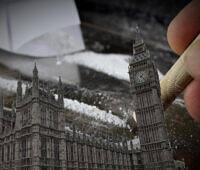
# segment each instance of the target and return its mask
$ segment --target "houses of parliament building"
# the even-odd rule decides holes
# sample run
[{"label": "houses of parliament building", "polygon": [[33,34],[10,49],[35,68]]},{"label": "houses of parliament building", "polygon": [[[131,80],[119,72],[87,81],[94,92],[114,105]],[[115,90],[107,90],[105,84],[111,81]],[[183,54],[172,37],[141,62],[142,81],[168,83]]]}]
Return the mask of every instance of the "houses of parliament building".
[{"label": "houses of parliament building", "polygon": [[140,138],[140,149],[134,149],[132,141],[127,142],[125,137],[120,141],[113,140],[109,138],[98,137],[90,134],[82,133],[76,131],[75,127],[71,129],[66,130],[65,114],[68,114],[64,109],[64,103],[62,83],[60,77],[58,82],[57,99],[52,93],[49,87],[45,88],[40,88],[37,68],[35,64],[33,71],[32,86],[26,88],[25,93],[22,92],[22,83],[20,78],[17,85],[16,100],[14,105],[11,111],[3,107],[3,95],[0,96],[0,170],[144,170],[174,170],[175,166],[172,154],[166,127],[163,110],[160,97],[160,88],[158,76],[156,68],[148,52],[142,39],[138,35],[133,45],[133,56],[130,60],[129,69],[131,91],[135,105],[135,109],[137,121],[139,140]]}]

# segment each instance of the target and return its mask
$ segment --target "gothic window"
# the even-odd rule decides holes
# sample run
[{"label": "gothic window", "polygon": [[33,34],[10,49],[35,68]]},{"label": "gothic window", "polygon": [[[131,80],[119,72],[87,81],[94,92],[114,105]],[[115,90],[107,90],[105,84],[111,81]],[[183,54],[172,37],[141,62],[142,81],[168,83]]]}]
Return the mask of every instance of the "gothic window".
[{"label": "gothic window", "polygon": [[143,96],[142,95],[138,95],[138,99],[139,101],[138,106],[141,108],[145,107],[144,106]]},{"label": "gothic window", "polygon": [[12,124],[12,128],[13,130],[15,126],[15,122],[13,122]]},{"label": "gothic window", "polygon": [[13,154],[12,157],[14,161],[15,159],[15,143],[13,143]]},{"label": "gothic window", "polygon": [[2,146],[2,155],[1,153],[2,158],[2,162],[4,162],[4,146]]},{"label": "gothic window", "polygon": [[157,155],[155,154],[157,154],[155,150],[153,153],[153,158],[155,162],[160,161],[158,160],[157,159]]},{"label": "gothic window", "polygon": [[8,143],[7,148],[7,161],[10,161],[10,145]]},{"label": "gothic window", "polygon": [[94,155],[93,154],[91,146],[90,149],[90,159],[91,163],[93,163],[93,159],[92,159]]},{"label": "gothic window", "polygon": [[3,119],[2,126],[2,134],[5,130],[5,121]]},{"label": "gothic window", "polygon": [[41,110],[41,124],[44,126],[46,126],[46,111],[45,107],[42,107]]},{"label": "gothic window", "polygon": [[49,113],[50,115],[49,114],[50,118],[50,127],[54,126],[53,125],[53,113],[51,109]]},{"label": "gothic window", "polygon": [[98,160],[102,160],[101,159],[100,149],[97,154],[98,158]]},{"label": "gothic window", "polygon": [[21,152],[21,157],[24,158],[30,157],[31,151],[31,147],[29,143],[29,138],[28,137],[24,137],[23,139],[22,137],[21,143],[21,147],[20,154]]},{"label": "gothic window", "polygon": [[30,108],[28,108],[27,111],[27,119],[29,122],[30,118]]},{"label": "gothic window", "polygon": [[66,160],[69,160],[68,154],[69,152],[68,147],[68,143],[66,141]]},{"label": "gothic window", "polygon": [[[149,152],[149,160],[150,160],[150,162],[153,162],[152,152],[151,151]],[[150,150],[150,149],[149,149]]]},{"label": "gothic window", "polygon": [[28,157],[27,156],[27,147],[28,149],[27,144],[27,139],[25,138],[23,138],[21,144],[21,148],[22,158]]},{"label": "gothic window", "polygon": [[53,158],[53,138],[50,138],[50,157]]},{"label": "gothic window", "polygon": [[53,123],[54,121],[53,125],[54,123],[54,128],[57,129],[58,127],[58,113],[55,111],[53,114]]},{"label": "gothic window", "polygon": [[45,137],[41,137],[41,156],[42,158],[46,158],[47,156],[47,138]]},{"label": "gothic window", "polygon": [[52,128],[58,129],[58,113],[54,110],[50,110],[50,127],[54,127]]},{"label": "gothic window", "polygon": [[156,153],[157,159],[158,161],[161,160],[160,156],[160,152],[158,150]]},{"label": "gothic window", "polygon": [[71,149],[71,159],[73,162],[74,158],[74,150],[73,143],[70,143]]},{"label": "gothic window", "polygon": [[71,143],[69,142],[67,145],[67,150],[68,148],[67,152],[68,158],[69,161],[73,160],[73,156],[72,151],[73,151],[71,147]]},{"label": "gothic window", "polygon": [[142,107],[145,107],[146,103],[146,99],[144,95],[141,95],[141,101]]},{"label": "gothic window", "polygon": [[106,149],[105,156],[105,164],[108,160],[108,154]]},{"label": "gothic window", "polygon": [[24,118],[24,112],[22,112],[22,116],[21,123],[22,121],[22,126],[24,126],[24,121],[25,123]]},{"label": "gothic window", "polygon": [[84,145],[81,145],[81,157],[82,155],[81,159],[82,157],[82,162],[84,162]]},{"label": "gothic window", "polygon": [[30,108],[25,109],[22,113],[22,126],[25,126],[30,119]]},{"label": "gothic window", "polygon": [[58,160],[59,160],[59,143],[58,139],[54,139],[54,151],[55,159]]}]

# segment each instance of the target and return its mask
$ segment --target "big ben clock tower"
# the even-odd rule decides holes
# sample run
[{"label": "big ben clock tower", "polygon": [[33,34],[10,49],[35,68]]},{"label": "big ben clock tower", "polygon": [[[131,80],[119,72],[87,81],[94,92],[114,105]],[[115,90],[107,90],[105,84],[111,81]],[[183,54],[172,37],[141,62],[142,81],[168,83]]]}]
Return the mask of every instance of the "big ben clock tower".
[{"label": "big ben clock tower", "polygon": [[136,27],[137,35],[135,40],[133,44],[133,56],[130,60],[129,69],[129,73],[131,85],[131,91],[133,98],[133,102],[135,102],[135,109],[138,129],[138,133],[140,141],[141,147],[141,151],[144,168],[146,170],[174,170],[175,166],[173,158],[165,121],[164,113],[163,108],[161,101],[160,87],[158,75],[156,67],[150,56],[140,35],[139,27]]}]

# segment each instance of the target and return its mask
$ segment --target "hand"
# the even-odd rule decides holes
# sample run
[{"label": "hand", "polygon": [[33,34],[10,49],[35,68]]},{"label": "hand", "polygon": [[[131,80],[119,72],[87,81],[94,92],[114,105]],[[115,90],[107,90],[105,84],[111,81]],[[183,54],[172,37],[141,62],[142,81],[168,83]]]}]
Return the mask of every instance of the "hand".
[{"label": "hand", "polygon": [[[188,4],[173,20],[170,24],[168,28],[167,36],[169,44],[174,51],[178,54],[181,55],[198,34],[200,34],[200,0],[194,0]],[[190,72],[194,79],[186,88],[184,92],[184,100],[188,111],[194,119],[200,122],[200,39],[193,47],[186,57],[186,63],[188,67],[189,72]]]}]

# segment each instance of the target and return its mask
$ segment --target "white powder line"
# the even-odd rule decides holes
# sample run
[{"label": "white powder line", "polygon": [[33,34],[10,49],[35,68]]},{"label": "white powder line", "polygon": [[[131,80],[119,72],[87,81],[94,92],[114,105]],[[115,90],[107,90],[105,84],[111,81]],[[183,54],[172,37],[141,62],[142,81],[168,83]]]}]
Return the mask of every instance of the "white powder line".
[{"label": "white powder line", "polygon": [[[66,62],[73,63],[82,65],[101,72],[105,73],[109,75],[123,80],[130,81],[128,71],[128,65],[129,65],[128,61],[130,57],[129,55],[117,54],[101,54],[90,51],[85,51],[83,52],[82,52],[64,56],[64,60]],[[162,79],[163,75],[158,69],[159,80],[160,79]]]},{"label": "white powder line", "polygon": [[[111,111],[107,112],[103,110],[98,109],[96,106],[92,106],[79,101],[70,99],[64,98],[64,106],[69,109],[73,111],[78,112],[78,113],[87,115],[87,116],[95,118],[95,119],[99,119],[104,122],[112,123],[119,126],[124,126],[125,122],[117,116],[113,115]],[[58,98],[57,94],[56,96],[55,94],[56,99]]]}]

